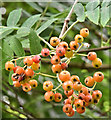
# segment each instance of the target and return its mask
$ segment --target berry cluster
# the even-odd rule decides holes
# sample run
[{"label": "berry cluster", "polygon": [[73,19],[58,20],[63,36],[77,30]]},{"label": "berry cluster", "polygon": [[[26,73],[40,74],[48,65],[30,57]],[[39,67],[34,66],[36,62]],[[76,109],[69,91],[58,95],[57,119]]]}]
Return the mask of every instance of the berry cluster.
[{"label": "berry cluster", "polygon": [[[86,86],[85,86],[81,83],[80,78],[76,75],[70,75],[70,71],[67,71],[68,64],[69,64],[71,59],[76,58],[74,57],[78,55],[82,56],[86,56],[90,61],[91,59],[93,67],[98,68],[102,65],[102,62],[100,58],[97,58],[97,54],[94,52],[90,52],[87,54],[78,54],[78,52],[84,45],[83,41],[89,34],[89,30],[86,28],[84,28],[80,30],[80,34],[77,34],[74,39],[75,40],[70,42],[69,47],[67,42],[62,41],[58,38],[53,36],[50,40],[50,45],[53,49],[54,50],[50,50],[47,48],[43,48],[40,54],[22,57],[6,62],[5,66],[6,70],[11,71],[13,70],[12,78],[14,87],[18,87],[22,86],[22,89],[26,92],[30,91],[32,88],[36,88],[38,84],[37,85],[37,81],[33,79],[36,75],[42,75],[54,78],[58,78],[57,79],[60,84],[60,85],[53,89],[54,86],[52,82],[48,80],[43,83],[43,88],[46,92],[44,96],[45,100],[49,102],[54,100],[56,102],[61,102],[63,97],[61,93],[56,92],[58,88],[62,86],[64,93],[67,97],[68,98],[64,100],[63,113],[64,111],[68,117],[73,116],[75,111],[76,111],[81,114],[81,113],[85,112],[85,107],[89,105],[94,103],[94,104],[98,103],[102,95],[101,91],[97,90],[94,90],[95,86],[96,86],[97,82],[101,82],[104,78],[104,76],[102,72],[95,72],[93,76],[89,76],[85,78],[84,82]],[[51,57],[52,70],[55,75],[57,76],[53,76],[46,74],[38,72],[34,72],[37,71],[40,67],[40,62],[43,57],[46,57],[49,56]],[[17,66],[16,61],[19,59],[23,59],[24,67]],[[91,87],[93,88],[88,88]]]}]

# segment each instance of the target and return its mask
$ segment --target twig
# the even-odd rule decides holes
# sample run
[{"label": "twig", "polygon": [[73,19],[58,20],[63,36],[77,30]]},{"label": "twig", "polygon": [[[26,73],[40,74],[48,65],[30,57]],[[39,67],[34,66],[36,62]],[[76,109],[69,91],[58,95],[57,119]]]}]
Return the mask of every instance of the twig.
[{"label": "twig", "polygon": [[59,38],[61,38],[67,29],[69,21],[70,21],[71,16],[73,12],[74,7],[78,1],[79,0],[75,0],[75,1],[69,13],[64,22],[64,24],[60,34]]}]

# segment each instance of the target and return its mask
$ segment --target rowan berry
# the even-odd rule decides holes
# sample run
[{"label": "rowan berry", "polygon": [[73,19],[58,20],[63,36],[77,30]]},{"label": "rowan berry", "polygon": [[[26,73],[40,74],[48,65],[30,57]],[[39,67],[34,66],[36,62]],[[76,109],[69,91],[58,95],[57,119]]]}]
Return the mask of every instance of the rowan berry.
[{"label": "rowan berry", "polygon": [[41,52],[42,56],[46,57],[49,56],[50,53],[48,48],[43,48]]},{"label": "rowan berry", "polygon": [[76,107],[77,108],[82,107],[84,105],[83,100],[79,99],[76,99],[74,103]]},{"label": "rowan berry", "polygon": [[97,90],[95,90],[94,92],[93,90],[92,97],[95,99],[99,99],[103,96],[102,95],[101,91]]},{"label": "rowan berry", "polygon": [[70,81],[74,83],[78,81],[79,82],[80,82],[80,78],[76,75],[72,75],[70,79]]},{"label": "rowan berry", "polygon": [[50,42],[51,45],[55,47],[56,46],[60,43],[60,42],[59,38],[55,37],[51,37]]},{"label": "rowan berry", "polygon": [[59,64],[55,64],[57,65],[53,65],[52,68],[53,73],[60,73],[61,71],[61,65]]},{"label": "rowan berry", "polygon": [[89,30],[86,28],[82,28],[80,31],[80,35],[84,37],[87,37],[89,34]]},{"label": "rowan berry", "polygon": [[67,63],[61,63],[61,68],[62,70],[66,70],[68,66]]},{"label": "rowan berry", "polygon": [[85,111],[85,107],[83,105],[82,107],[76,108],[76,112],[80,114],[84,113]]},{"label": "rowan berry", "polygon": [[78,82],[78,81],[74,83],[73,86],[74,90],[80,91],[82,87],[82,86],[81,82]]},{"label": "rowan berry", "polygon": [[31,87],[29,83],[26,83],[22,85],[22,87],[23,91],[27,92],[31,91]]},{"label": "rowan berry", "polygon": [[85,81],[84,81],[86,85],[90,87],[93,86],[95,81],[94,81],[93,77],[89,76],[87,77],[86,77]]},{"label": "rowan berry", "polygon": [[13,81],[14,88],[15,87],[21,87],[21,85],[19,81]]},{"label": "rowan berry", "polygon": [[80,91],[79,92],[84,94],[85,95],[89,94],[88,93],[88,89],[86,87],[82,87]]},{"label": "rowan berry", "polygon": [[103,81],[104,78],[104,74],[101,72],[95,72],[93,76],[93,78],[96,82],[100,82]]},{"label": "rowan berry", "polygon": [[63,89],[66,91],[68,91],[72,89],[73,87],[73,83],[70,81],[65,81],[62,85]]},{"label": "rowan berry", "polygon": [[71,112],[65,114],[68,116],[69,117],[75,116],[74,115],[75,111],[72,109]]},{"label": "rowan berry", "polygon": [[73,51],[69,48],[68,48],[65,53],[65,55],[68,59],[69,58],[73,56]]},{"label": "rowan berry", "polygon": [[59,47],[63,47],[66,51],[68,49],[68,45],[67,42],[60,42],[59,45]]},{"label": "rowan berry", "polygon": [[54,93],[51,91],[47,91],[44,96],[46,101],[50,102],[50,101],[54,100]]},{"label": "rowan berry", "polygon": [[55,100],[54,98],[55,102],[61,102],[62,98],[62,94],[60,93],[55,93]]},{"label": "rowan berry", "polygon": [[33,62],[38,63],[41,61],[41,57],[38,55],[36,55],[32,58]]},{"label": "rowan berry", "polygon": [[56,48],[56,53],[58,56],[62,56],[65,55],[65,49],[61,46]]},{"label": "rowan berry", "polygon": [[92,63],[93,67],[98,68],[102,65],[102,62],[100,58],[96,58],[96,59],[92,61]]},{"label": "rowan berry", "polygon": [[72,111],[72,106],[69,104],[65,104],[63,107],[63,112],[68,113]]},{"label": "rowan berry", "polygon": [[33,64],[31,66],[32,69],[36,71],[36,70],[40,69],[40,64],[38,63],[33,62]]},{"label": "rowan berry", "polygon": [[43,89],[46,91],[51,91],[53,87],[53,83],[50,81],[45,81],[43,84]]},{"label": "rowan berry", "polygon": [[70,80],[70,73],[67,71],[62,71],[61,73],[60,71],[59,78],[61,81],[66,81]]},{"label": "rowan berry", "polygon": [[36,88],[38,84],[36,80],[32,79],[34,80],[30,80],[29,83],[31,87],[32,88]]},{"label": "rowan berry", "polygon": [[9,61],[8,60],[5,64],[5,69],[9,71],[12,71],[14,67],[14,66],[13,62]]},{"label": "rowan berry", "polygon": [[85,97],[85,101],[91,103],[92,99],[92,95],[91,94],[87,94]]},{"label": "rowan berry", "polygon": [[24,64],[28,66],[31,66],[33,63],[33,61],[31,57],[29,56],[27,57],[25,57],[23,61]]},{"label": "rowan berry", "polygon": [[24,68],[23,68],[19,66],[18,66],[15,72],[20,75],[25,73]]},{"label": "rowan berry", "polygon": [[55,65],[55,64],[59,64],[61,60],[60,61],[60,57],[58,55],[54,55],[51,59],[51,63]]},{"label": "rowan berry", "polygon": [[71,41],[70,44],[70,48],[73,50],[77,50],[79,46],[79,44],[75,41]]},{"label": "rowan berry", "polygon": [[75,41],[78,43],[82,43],[84,39],[83,36],[82,36],[78,34],[75,36]]},{"label": "rowan berry", "polygon": [[85,95],[83,93],[79,93],[78,98],[78,99],[85,100]]},{"label": "rowan berry", "polygon": [[25,75],[30,77],[30,78],[34,75],[34,71],[30,68],[27,68],[25,71]]},{"label": "rowan berry", "polygon": [[88,59],[92,61],[96,59],[97,58],[97,54],[94,52],[89,52],[87,56]]},{"label": "rowan berry", "polygon": [[71,96],[73,93],[74,92],[72,88],[71,90],[67,91],[64,91],[64,94],[67,96]]},{"label": "rowan berry", "polygon": [[17,81],[19,77],[16,73],[13,73],[11,77],[11,78],[13,81]]},{"label": "rowan berry", "polygon": [[75,94],[74,96],[74,92],[72,95],[68,97],[69,102],[70,104],[74,104],[75,100],[78,98]]},{"label": "rowan berry", "polygon": [[13,72],[15,73],[18,66],[17,66],[13,68]]},{"label": "rowan berry", "polygon": [[65,99],[63,102],[63,104],[70,104],[69,99]]},{"label": "rowan berry", "polygon": [[98,103],[100,99],[96,99],[92,98],[92,104],[97,104]]}]

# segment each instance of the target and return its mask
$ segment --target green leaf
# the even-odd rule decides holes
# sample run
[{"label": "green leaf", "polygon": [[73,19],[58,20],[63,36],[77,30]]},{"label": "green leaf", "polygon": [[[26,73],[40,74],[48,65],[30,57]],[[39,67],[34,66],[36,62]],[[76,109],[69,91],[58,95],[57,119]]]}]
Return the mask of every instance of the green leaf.
[{"label": "green leaf", "polygon": [[77,20],[80,20],[78,21],[83,22],[85,20],[85,16],[84,7],[81,3],[77,3],[74,8],[74,11],[77,16]]},{"label": "green leaf", "polygon": [[13,52],[8,43],[9,42],[7,42],[4,40],[2,40],[2,49],[4,52],[5,53],[9,56],[12,57],[13,56]]},{"label": "green leaf", "polygon": [[52,18],[54,19],[51,19],[46,22],[37,30],[37,34],[39,34],[45,30],[47,28],[54,22],[58,19],[56,18]]},{"label": "green leaf", "polygon": [[103,27],[105,27],[105,26],[109,20],[110,19],[109,12],[109,7],[102,7],[101,10],[101,17],[100,22]]},{"label": "green leaf", "polygon": [[18,10],[14,10],[11,12],[10,13],[8,17],[7,24],[7,26],[15,26],[18,22],[21,16],[22,9],[16,9]]},{"label": "green leaf", "polygon": [[19,41],[14,35],[10,41],[9,40],[10,44],[10,45],[12,49],[15,53],[17,56],[24,56],[25,54],[24,50],[20,41]]},{"label": "green leaf", "polygon": [[29,2],[29,0],[24,0],[26,3],[36,10],[40,12],[43,12],[42,8],[40,6],[33,2]]},{"label": "green leaf", "polygon": [[98,14],[100,14],[100,10],[98,6],[97,8],[91,11],[87,11],[86,14],[89,19],[89,20],[98,25],[100,15]]},{"label": "green leaf", "polygon": [[9,74],[9,84],[12,85],[13,85],[13,81],[12,81],[11,77],[14,72],[12,70]]},{"label": "green leaf", "polygon": [[22,27],[26,27],[31,28],[40,18],[40,14],[36,15],[34,15],[29,18],[23,23]]},{"label": "green leaf", "polygon": [[31,30],[29,36],[30,48],[31,54],[39,54],[41,51],[40,39],[38,37],[35,31],[33,30]]},{"label": "green leaf", "polygon": [[103,0],[102,4],[100,5],[103,7],[107,7],[111,2],[110,0],[109,1],[107,0]]}]

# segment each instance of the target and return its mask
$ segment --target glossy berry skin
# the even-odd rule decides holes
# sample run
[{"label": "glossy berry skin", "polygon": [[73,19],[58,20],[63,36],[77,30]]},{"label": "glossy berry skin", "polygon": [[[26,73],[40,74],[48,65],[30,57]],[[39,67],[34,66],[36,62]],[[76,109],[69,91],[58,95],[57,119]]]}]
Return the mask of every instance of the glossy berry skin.
[{"label": "glossy berry skin", "polygon": [[55,47],[56,46],[60,43],[60,42],[59,38],[55,37],[51,37],[50,42],[51,45]]},{"label": "glossy berry skin", "polygon": [[97,54],[94,52],[89,52],[87,56],[88,59],[92,61],[96,59],[97,58]]},{"label": "glossy berry skin", "polygon": [[41,52],[42,56],[45,57],[49,56],[50,53],[48,48],[43,48]]},{"label": "glossy berry skin", "polygon": [[97,82],[102,82],[104,78],[104,74],[101,72],[95,72],[93,76],[93,79]]},{"label": "glossy berry skin", "polygon": [[36,55],[32,58],[33,62],[38,63],[41,61],[41,57],[38,55]]},{"label": "glossy berry skin", "polygon": [[73,50],[77,50],[79,46],[79,44],[75,41],[71,41],[70,44],[70,48]]},{"label": "glossy berry skin", "polygon": [[79,108],[76,108],[76,112],[80,114],[84,113],[85,111],[85,107],[83,106]]},{"label": "glossy berry skin", "polygon": [[13,73],[11,77],[11,78],[13,81],[17,81],[19,77],[16,73]]},{"label": "glossy berry skin", "polygon": [[13,72],[15,73],[18,66],[17,66],[13,68]]},{"label": "glossy berry skin", "polygon": [[65,104],[63,107],[63,112],[68,113],[72,111],[72,106],[69,104]]},{"label": "glossy berry skin", "polygon": [[62,98],[62,94],[60,93],[55,93],[55,100],[54,98],[55,102],[61,102]]},{"label": "glossy berry skin", "polygon": [[30,68],[27,68],[25,71],[25,75],[30,77],[30,78],[34,75],[34,71]]},{"label": "glossy berry skin", "polygon": [[26,83],[22,85],[22,87],[23,91],[27,92],[31,91],[31,87],[29,83]]},{"label": "glossy berry skin", "polygon": [[64,93],[67,97],[72,95],[74,91],[72,90],[74,89],[72,89],[68,91],[64,91]]},{"label": "glossy berry skin", "polygon": [[36,80],[30,80],[29,83],[31,87],[32,88],[36,88],[38,84]]},{"label": "glossy berry skin", "polygon": [[58,56],[62,56],[65,55],[65,49],[61,46],[56,48],[56,53]]},{"label": "glossy berry skin", "polygon": [[75,116],[74,115],[75,111],[72,109],[71,112],[65,114],[68,116],[69,117]]},{"label": "glossy berry skin", "polygon": [[24,69],[22,67],[18,66],[16,70],[16,73],[20,75],[25,73]]},{"label": "glossy berry skin", "polygon": [[83,93],[79,93],[78,98],[78,99],[85,100],[85,95]]},{"label": "glossy berry skin", "polygon": [[80,31],[80,35],[84,37],[87,37],[89,34],[89,30],[86,28],[82,28]]},{"label": "glossy berry skin", "polygon": [[84,39],[81,35],[77,34],[75,37],[75,41],[78,43],[82,43]]},{"label": "glossy berry skin", "polygon": [[79,91],[81,90],[82,86],[81,82],[75,82],[73,85],[74,90]]},{"label": "glossy berry skin", "polygon": [[66,51],[68,49],[68,45],[67,42],[60,42],[59,45],[59,47],[63,47]]},{"label": "glossy berry skin", "polygon": [[33,61],[31,57],[29,56],[27,57],[25,57],[23,61],[24,64],[28,66],[31,66],[33,63]]},{"label": "glossy berry skin", "polygon": [[91,94],[87,94],[85,97],[85,101],[87,102],[91,102],[92,100],[92,95]]},{"label": "glossy berry skin", "polygon": [[87,77],[86,77],[85,81],[84,81],[86,85],[90,87],[93,86],[95,81],[94,81],[93,77],[89,76]]},{"label": "glossy berry skin", "polygon": [[92,97],[95,99],[99,99],[103,96],[102,95],[101,91],[97,90],[95,90],[94,92],[93,90]]},{"label": "glossy berry skin", "polygon": [[21,85],[19,81],[13,81],[14,88],[15,87],[21,87]]},{"label": "glossy berry skin", "polygon": [[61,68],[62,70],[66,70],[68,66],[67,63],[61,63]]},{"label": "glossy berry skin", "polygon": [[65,99],[63,103],[64,104],[70,104],[69,99]]},{"label": "glossy berry skin", "polygon": [[53,88],[53,83],[50,81],[45,81],[43,84],[43,89],[46,91],[51,91]]},{"label": "glossy berry skin", "polygon": [[73,51],[69,48],[68,48],[65,53],[65,57],[69,58],[73,56]]},{"label": "glossy berry skin", "polygon": [[66,81],[70,80],[70,73],[69,72],[64,70],[65,71],[60,72],[59,77],[60,80],[62,81]]},{"label": "glossy berry skin", "polygon": [[55,55],[51,58],[51,63],[54,65],[61,63],[59,62],[61,61],[59,56]]},{"label": "glossy berry skin", "polygon": [[40,64],[38,63],[33,62],[33,64],[31,66],[32,70],[38,71],[36,70],[40,69]]},{"label": "glossy berry skin", "polygon": [[76,75],[72,75],[70,79],[70,81],[74,83],[78,81],[79,82],[80,82],[80,78]]},{"label": "glossy berry skin", "polygon": [[78,108],[79,108],[83,106],[84,105],[83,100],[79,99],[76,99],[74,103],[77,109]]},{"label": "glossy berry skin", "polygon": [[73,83],[70,81],[65,81],[62,85],[63,89],[66,91],[68,91],[72,89],[73,87]]},{"label": "glossy berry skin", "polygon": [[59,64],[55,64],[57,65],[53,65],[52,68],[53,73],[60,73],[61,71],[61,65]]},{"label": "glossy berry skin", "polygon": [[14,66],[13,62],[9,61],[8,60],[5,64],[5,69],[9,71],[12,71],[14,67]]},{"label": "glossy berry skin", "polygon": [[89,94],[88,93],[88,89],[86,87],[82,87],[80,91],[79,92],[84,94],[85,95]]},{"label": "glossy berry skin", "polygon": [[96,58],[96,59],[92,61],[92,63],[93,67],[97,68],[101,68],[100,67],[102,64],[102,62],[100,58]]},{"label": "glossy berry skin", "polygon": [[50,101],[54,100],[54,93],[51,91],[47,91],[44,95],[46,101],[50,102]]}]

